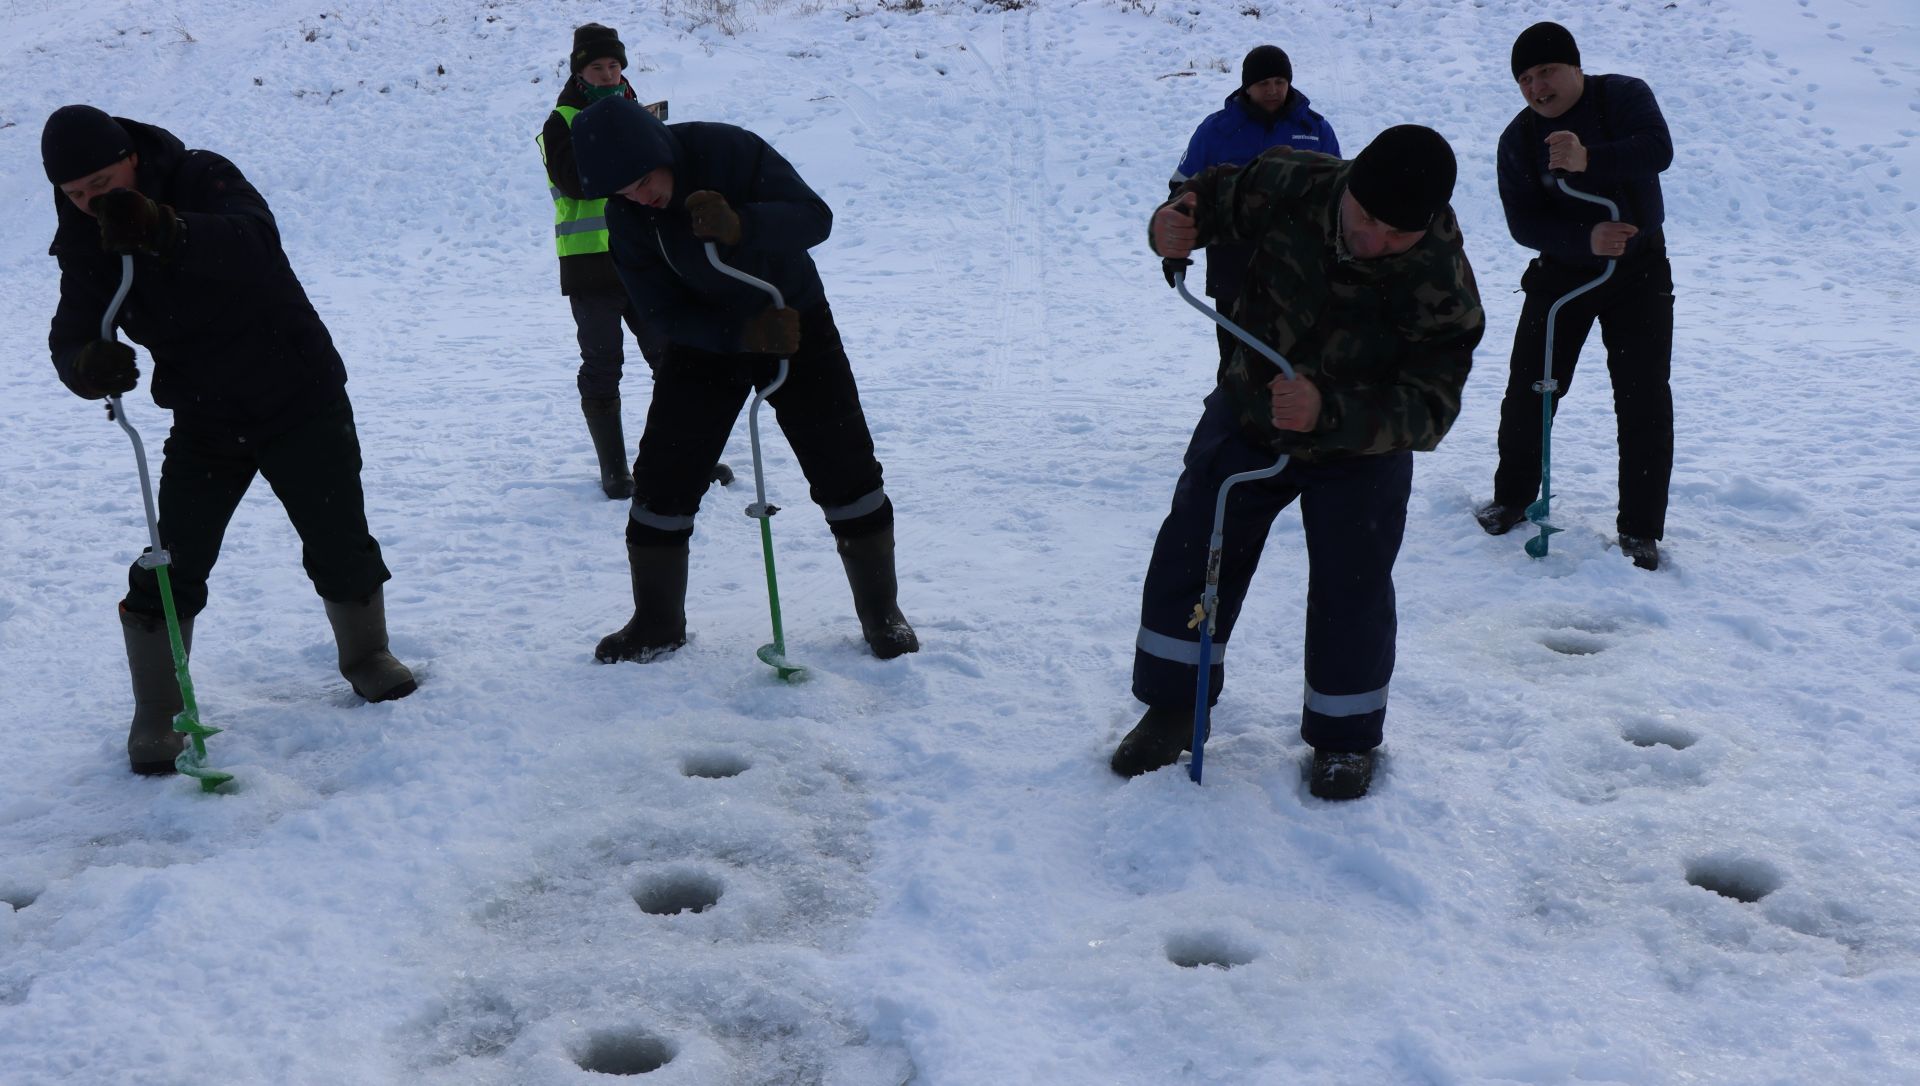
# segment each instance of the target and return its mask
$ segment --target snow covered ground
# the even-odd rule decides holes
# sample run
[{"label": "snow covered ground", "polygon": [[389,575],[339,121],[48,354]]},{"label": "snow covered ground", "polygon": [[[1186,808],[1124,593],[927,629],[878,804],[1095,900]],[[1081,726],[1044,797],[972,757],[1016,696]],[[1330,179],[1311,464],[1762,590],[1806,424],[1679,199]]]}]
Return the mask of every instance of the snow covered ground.
[{"label": "snow covered ground", "polygon": [[[867,1],[747,12],[737,36],[701,21],[701,4],[180,0],[60,5],[0,0],[0,357],[0,715],[0,1082],[578,1084],[630,1073],[672,1083],[1880,1084],[1920,1079],[1920,455],[1912,438],[1920,213],[1920,16],[1909,0],[1689,0],[1543,7],[1514,0],[1062,0],[882,11]],[[1304,563],[1298,515],[1282,516],[1241,624],[1203,789],[1172,770],[1122,784],[1104,760],[1140,710],[1127,693],[1140,577],[1213,365],[1211,331],[1163,285],[1142,230],[1193,125],[1235,86],[1240,55],[1265,40],[1291,51],[1298,83],[1353,150],[1397,122],[1434,124],[1462,156],[1457,200],[1490,318],[1461,421],[1440,451],[1420,457],[1399,582],[1401,642],[1383,770],[1369,799],[1336,807],[1305,796],[1296,729]],[[595,666],[590,647],[627,615],[621,505],[601,500],[574,391],[572,325],[557,290],[535,134],[555,95],[571,24],[595,18],[621,30],[642,95],[767,135],[836,208],[836,233],[818,252],[899,508],[903,601],[926,650],[884,665],[865,655],[831,543],[779,438],[769,461],[790,649],[815,679],[789,689],[752,658],[767,629],[757,541],[741,488],[714,494],[695,534],[691,646],[655,666]],[[125,435],[55,381],[43,335],[56,295],[39,126],[69,100],[155,123],[236,160],[274,204],[292,258],[349,362],[397,650],[423,678],[417,696],[371,707],[349,693],[280,507],[258,486],[233,523],[192,667],[229,796],[124,772],[128,688],[113,605],[145,534]],[[1596,341],[1555,429],[1558,537],[1544,562],[1479,531],[1468,511],[1489,493],[1497,408],[1525,253],[1507,238],[1493,180],[1496,135],[1521,103],[1506,69],[1512,36],[1539,17],[1568,23],[1591,70],[1648,78],[1679,148],[1665,183],[1678,296],[1678,451],[1664,570],[1646,575],[1613,551],[1613,423]],[[140,392],[128,407],[156,446],[166,420]],[[631,435],[648,396],[638,374],[626,384]]]}]

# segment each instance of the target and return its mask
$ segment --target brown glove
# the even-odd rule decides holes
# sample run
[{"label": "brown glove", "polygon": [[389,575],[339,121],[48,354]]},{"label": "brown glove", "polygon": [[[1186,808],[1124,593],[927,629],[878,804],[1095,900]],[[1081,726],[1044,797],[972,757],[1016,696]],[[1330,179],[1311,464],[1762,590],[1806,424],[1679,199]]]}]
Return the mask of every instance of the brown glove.
[{"label": "brown glove", "polygon": [[704,240],[711,240],[730,245],[737,244],[741,237],[741,222],[739,216],[722,195],[710,190],[700,190],[686,196],[685,206],[691,220],[691,228],[694,235]]},{"label": "brown glove", "polygon": [[99,223],[102,247],[110,252],[161,255],[173,247],[179,235],[179,221],[171,207],[157,203],[136,191],[128,189],[115,189],[94,199],[89,207]]},{"label": "brown glove", "polygon": [[793,309],[769,307],[748,320],[743,329],[741,348],[744,352],[788,356],[797,350],[800,340],[798,311]]}]

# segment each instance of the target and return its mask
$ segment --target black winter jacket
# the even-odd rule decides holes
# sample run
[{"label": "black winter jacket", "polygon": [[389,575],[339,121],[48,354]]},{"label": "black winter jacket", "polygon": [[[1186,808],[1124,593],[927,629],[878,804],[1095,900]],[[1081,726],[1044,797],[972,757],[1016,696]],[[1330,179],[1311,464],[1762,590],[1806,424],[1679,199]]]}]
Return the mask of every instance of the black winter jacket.
[{"label": "black winter jacket", "polygon": [[1546,119],[1524,108],[1505,129],[1498,143],[1499,189],[1511,234],[1518,243],[1560,263],[1597,266],[1604,261],[1591,252],[1591,228],[1608,217],[1603,207],[1570,197],[1559,190],[1547,168],[1546,137],[1555,131],[1573,131],[1588,150],[1588,170],[1568,176],[1569,187],[1616,201],[1623,221],[1640,228],[1627,245],[1627,257],[1663,246],[1664,205],[1658,175],[1672,163],[1673,149],[1668,126],[1646,82],[1623,75],[1586,75],[1582,98],[1560,118]]},{"label": "black winter jacket", "polygon": [[[244,433],[271,433],[339,401],[347,377],[342,359],[288,263],[268,204],[230,161],[208,150],[190,150],[164,129],[116,117],[132,137],[138,160],[136,183],[140,193],[175,210],[185,227],[185,236],[172,251],[160,257],[134,256],[134,285],[119,312],[115,324],[152,356],[150,386],[155,403],[184,419],[225,426]],[[61,268],[60,300],[48,335],[52,358],[61,379],[73,388],[72,360],[83,345],[100,337],[100,322],[121,278],[121,258],[100,248],[97,220],[78,209],[55,187],[58,227],[50,251]]]}]

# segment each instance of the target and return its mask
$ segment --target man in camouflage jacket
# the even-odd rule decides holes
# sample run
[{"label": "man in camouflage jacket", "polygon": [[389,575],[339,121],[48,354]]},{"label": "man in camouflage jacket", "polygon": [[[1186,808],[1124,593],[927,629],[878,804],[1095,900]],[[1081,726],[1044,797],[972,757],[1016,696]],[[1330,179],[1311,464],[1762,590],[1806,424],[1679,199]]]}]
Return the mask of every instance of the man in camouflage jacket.
[{"label": "man in camouflage jacket", "polygon": [[1171,263],[1217,240],[1255,245],[1247,284],[1232,314],[1234,321],[1278,350],[1297,370],[1293,381],[1244,344],[1235,351],[1196,428],[1146,578],[1132,689],[1150,708],[1112,756],[1113,771],[1129,777],[1174,763],[1190,743],[1199,652],[1199,632],[1187,626],[1203,588],[1216,495],[1226,476],[1270,467],[1282,452],[1293,458],[1280,475],[1234,488],[1227,509],[1209,697],[1219,698],[1226,647],[1273,519],[1299,496],[1310,564],[1301,734],[1314,751],[1309,787],[1322,798],[1355,798],[1366,793],[1382,732],[1397,629],[1391,569],[1402,539],[1414,451],[1435,449],[1455,419],[1484,316],[1450,199],[1457,167],[1450,147],[1430,129],[1405,124],[1385,131],[1353,162],[1283,147],[1267,151],[1243,168],[1215,168],[1195,177],[1153,215],[1148,244]]}]

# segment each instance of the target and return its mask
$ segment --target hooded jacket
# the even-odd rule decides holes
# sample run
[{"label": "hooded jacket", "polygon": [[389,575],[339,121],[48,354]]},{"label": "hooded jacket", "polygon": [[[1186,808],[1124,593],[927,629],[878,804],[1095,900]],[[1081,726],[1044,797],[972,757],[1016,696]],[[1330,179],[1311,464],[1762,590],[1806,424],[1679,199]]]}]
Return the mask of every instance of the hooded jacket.
[{"label": "hooded jacket", "polygon": [[[787,307],[804,311],[826,304],[825,289],[807,250],[828,239],[833,212],[775,149],[755,133],[727,124],[696,122],[665,125],[634,100],[611,99],[596,103],[576,117],[572,130],[576,165],[584,197],[605,197],[610,246],[615,268],[642,321],[677,343],[719,353],[739,353],[745,321],[772,305],[767,293],[722,274],[709,263],[702,240],[694,236],[684,204],[687,195],[704,189],[720,193],[741,217],[740,243],[718,246],[720,258],[731,266],[777,286]],[[673,172],[673,188],[667,206],[658,210],[613,195],[663,165]]]},{"label": "hooded jacket", "polygon": [[[338,400],[347,378],[343,362],[289,264],[267,203],[230,161],[208,150],[191,150],[165,129],[116,117],[131,136],[138,159],[136,186],[145,197],[172,207],[185,227],[184,237],[164,256],[134,256],[134,283],[117,316],[115,324],[152,356],[150,387],[155,402],[184,419],[215,423],[244,433],[268,433],[308,417]],[[54,187],[58,226],[50,251],[61,268],[60,299],[48,336],[53,362],[63,382],[74,388],[72,364],[81,347],[100,336],[100,321],[121,279],[121,258],[100,248],[98,223]]]}]

